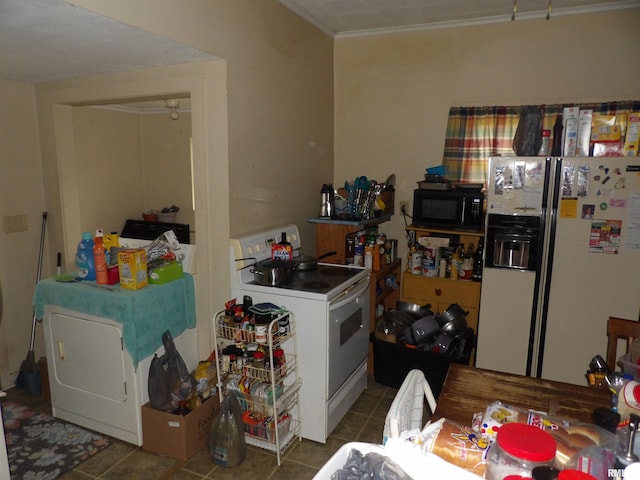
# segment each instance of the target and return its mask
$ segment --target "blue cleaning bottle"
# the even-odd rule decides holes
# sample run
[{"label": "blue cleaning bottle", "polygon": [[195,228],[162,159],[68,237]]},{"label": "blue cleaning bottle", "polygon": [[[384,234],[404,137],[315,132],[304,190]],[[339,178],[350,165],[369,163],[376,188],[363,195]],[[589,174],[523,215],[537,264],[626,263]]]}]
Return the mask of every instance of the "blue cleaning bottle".
[{"label": "blue cleaning bottle", "polygon": [[93,237],[91,232],[83,232],[81,241],[79,242],[75,259],[77,277],[82,280],[87,280],[96,281],[96,276],[93,250],[94,244]]}]

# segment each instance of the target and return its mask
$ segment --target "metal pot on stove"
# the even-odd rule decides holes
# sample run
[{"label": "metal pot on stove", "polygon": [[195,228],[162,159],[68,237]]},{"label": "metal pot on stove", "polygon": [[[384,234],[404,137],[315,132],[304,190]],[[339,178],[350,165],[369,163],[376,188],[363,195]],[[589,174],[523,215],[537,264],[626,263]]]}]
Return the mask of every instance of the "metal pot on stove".
[{"label": "metal pot on stove", "polygon": [[254,279],[254,281],[260,285],[273,286],[275,287],[287,285],[292,283],[296,265],[295,261],[266,259],[266,260],[259,261],[249,267]]}]

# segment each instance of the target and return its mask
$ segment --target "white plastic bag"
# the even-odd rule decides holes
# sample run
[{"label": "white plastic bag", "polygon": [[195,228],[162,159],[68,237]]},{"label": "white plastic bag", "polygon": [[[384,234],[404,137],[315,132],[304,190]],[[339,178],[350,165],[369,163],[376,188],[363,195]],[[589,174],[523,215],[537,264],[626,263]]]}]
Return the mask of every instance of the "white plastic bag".
[{"label": "white plastic bag", "polygon": [[211,426],[208,445],[210,456],[212,461],[217,464],[224,467],[234,467],[241,464],[245,459],[247,454],[242,417],[242,411],[236,395],[232,392],[227,392],[224,398],[218,415]]}]

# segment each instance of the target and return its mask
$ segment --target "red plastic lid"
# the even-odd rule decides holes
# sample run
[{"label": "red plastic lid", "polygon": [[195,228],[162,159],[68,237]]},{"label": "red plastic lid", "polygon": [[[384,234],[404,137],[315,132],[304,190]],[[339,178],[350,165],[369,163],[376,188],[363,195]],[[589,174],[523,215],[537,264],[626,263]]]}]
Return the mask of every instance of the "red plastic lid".
[{"label": "red plastic lid", "polygon": [[255,353],[254,351],[253,358],[256,359],[263,359],[265,358],[265,354],[264,353],[260,351],[256,351]]},{"label": "red plastic lid", "polygon": [[576,470],[565,469],[561,471],[558,476],[558,480],[597,480],[595,477],[587,473]]},{"label": "red plastic lid", "polygon": [[525,477],[518,475],[509,475],[505,477],[504,476],[503,480],[532,480],[531,477]]},{"label": "red plastic lid", "polygon": [[273,353],[274,357],[280,357],[284,356],[284,350],[280,348],[276,348],[278,349],[274,349]]},{"label": "red plastic lid", "polygon": [[555,457],[556,451],[556,443],[554,438],[548,433],[536,427],[530,425],[518,423],[508,423],[499,428],[496,438],[497,443],[504,451],[513,456],[527,461],[538,462],[543,462],[550,461]]}]

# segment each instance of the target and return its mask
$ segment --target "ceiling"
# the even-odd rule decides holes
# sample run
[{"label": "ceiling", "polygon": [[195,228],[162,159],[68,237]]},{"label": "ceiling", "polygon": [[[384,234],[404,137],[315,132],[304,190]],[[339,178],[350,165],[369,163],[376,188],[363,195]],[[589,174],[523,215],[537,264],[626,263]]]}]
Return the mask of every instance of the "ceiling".
[{"label": "ceiling", "polygon": [[[210,60],[217,57],[165,38],[149,33],[76,6],[64,0],[0,0],[0,78],[35,84],[44,82],[158,66]],[[447,26],[511,20],[513,0],[277,0],[283,5],[296,13],[330,36],[361,35],[420,28],[440,28]],[[640,0],[553,0],[552,16],[608,9],[638,7]],[[542,18],[546,15],[548,0],[519,0],[516,19],[536,17]]]},{"label": "ceiling", "polygon": [[[444,28],[474,24],[511,21],[514,8],[514,0],[277,0],[282,4],[332,37],[338,37],[432,28]],[[562,15],[595,12],[613,9],[640,7],[640,0],[516,0],[516,20],[536,18],[546,18],[551,3],[550,17]]]},{"label": "ceiling", "polygon": [[176,42],[141,30],[70,4],[63,0],[0,0],[0,78],[35,84],[44,82],[158,66],[205,61],[216,57]]}]

